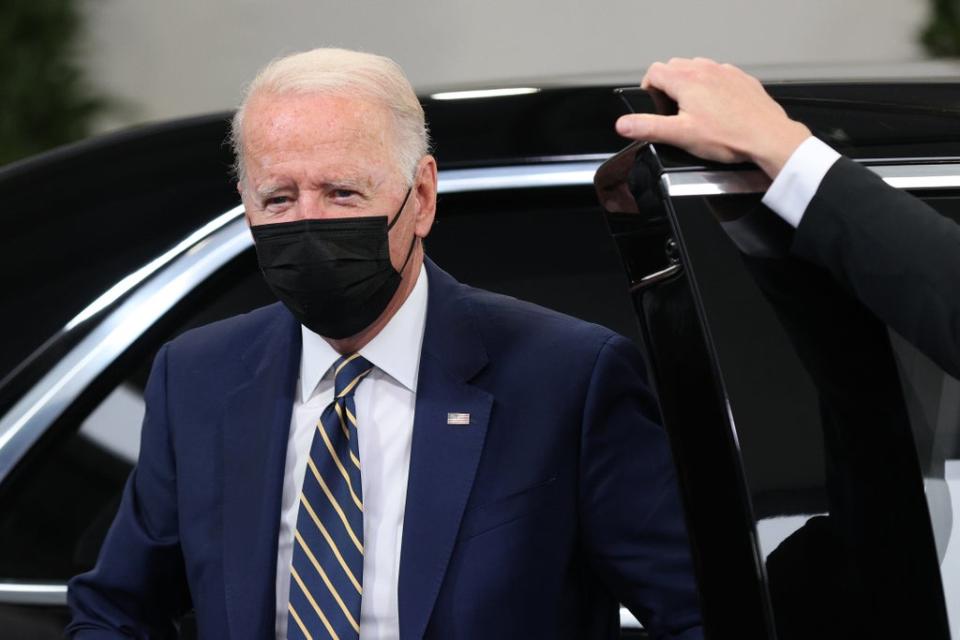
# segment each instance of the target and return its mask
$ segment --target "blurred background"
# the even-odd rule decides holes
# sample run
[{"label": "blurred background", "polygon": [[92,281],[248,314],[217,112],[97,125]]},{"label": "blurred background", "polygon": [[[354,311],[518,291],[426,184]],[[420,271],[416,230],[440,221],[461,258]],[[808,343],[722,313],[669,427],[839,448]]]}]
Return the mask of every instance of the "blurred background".
[{"label": "blurred background", "polygon": [[2,0],[0,16],[0,165],[93,134],[143,123],[232,108],[240,98],[242,87],[266,61],[283,54],[326,44],[384,53],[400,62],[418,90],[522,83],[549,78],[588,83],[599,79],[638,80],[649,62],[674,56],[707,56],[738,64],[769,78],[913,74],[920,60],[927,74],[956,75],[960,67],[953,59],[960,51],[960,2],[953,0],[813,0],[802,2],[774,0],[670,0],[603,0],[593,3],[571,0],[543,2],[428,0],[400,3],[315,0],[207,0],[203,2],[128,0]]}]

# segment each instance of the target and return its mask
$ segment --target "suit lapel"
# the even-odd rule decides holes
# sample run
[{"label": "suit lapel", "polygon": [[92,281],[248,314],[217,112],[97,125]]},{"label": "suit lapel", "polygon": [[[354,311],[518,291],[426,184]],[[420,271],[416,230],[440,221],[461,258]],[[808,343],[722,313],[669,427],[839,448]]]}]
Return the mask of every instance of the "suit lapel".
[{"label": "suit lapel", "polygon": [[[400,638],[410,640],[423,637],[447,568],[481,455],[493,402],[492,395],[468,383],[487,363],[486,353],[464,300],[459,299],[463,287],[427,260],[429,286],[427,319],[419,372],[410,466],[405,511],[398,594]],[[450,414],[469,414],[469,424],[449,424]],[[452,421],[463,422],[462,416]]]},{"label": "suit lapel", "polygon": [[300,331],[297,322],[284,309],[269,327],[245,352],[242,359],[246,377],[228,396],[222,425],[223,441],[223,558],[226,604],[231,638],[259,638],[274,634],[276,558],[286,448],[300,357]]}]

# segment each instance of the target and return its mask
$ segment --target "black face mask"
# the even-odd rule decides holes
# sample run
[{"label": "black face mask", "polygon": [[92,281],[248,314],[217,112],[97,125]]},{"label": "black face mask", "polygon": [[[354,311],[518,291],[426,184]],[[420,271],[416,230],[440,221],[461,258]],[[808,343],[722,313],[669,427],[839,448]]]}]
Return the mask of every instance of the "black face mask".
[{"label": "black face mask", "polygon": [[400,208],[389,226],[387,216],[349,218],[313,219],[252,226],[259,266],[269,287],[302,324],[319,335],[333,339],[343,339],[359,333],[380,316],[398,289],[402,272],[410,259],[417,237],[413,238],[404,263],[399,273],[390,262],[388,231],[395,225],[411,194],[409,189]]}]

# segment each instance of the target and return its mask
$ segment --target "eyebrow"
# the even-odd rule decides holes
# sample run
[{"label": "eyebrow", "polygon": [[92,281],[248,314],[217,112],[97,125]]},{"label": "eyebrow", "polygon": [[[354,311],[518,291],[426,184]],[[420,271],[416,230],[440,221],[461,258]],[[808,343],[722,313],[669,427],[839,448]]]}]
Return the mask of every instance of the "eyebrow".
[{"label": "eyebrow", "polygon": [[[346,178],[327,180],[320,185],[325,189],[336,188],[346,188],[360,192],[362,197],[369,198],[369,193],[377,190],[373,180],[367,177],[361,178]],[[281,184],[268,184],[255,188],[254,192],[259,199],[264,200],[284,191],[295,191],[297,187]]]},{"label": "eyebrow", "polygon": [[352,179],[354,178],[344,178],[325,181],[322,187],[329,188],[349,188],[353,190],[368,192],[374,191],[375,187],[372,180],[368,178]]},{"label": "eyebrow", "polygon": [[289,187],[275,184],[274,185],[270,185],[258,187],[255,191],[258,198],[262,199],[266,199],[283,190],[289,189]]}]

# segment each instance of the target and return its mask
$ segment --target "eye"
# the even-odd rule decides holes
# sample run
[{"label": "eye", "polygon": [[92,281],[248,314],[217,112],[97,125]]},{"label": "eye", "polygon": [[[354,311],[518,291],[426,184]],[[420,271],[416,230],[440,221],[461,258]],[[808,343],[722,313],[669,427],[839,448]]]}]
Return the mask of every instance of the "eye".
[{"label": "eye", "polygon": [[345,188],[339,188],[331,190],[331,197],[337,200],[349,199],[355,196],[359,195],[357,191]]},{"label": "eye", "polygon": [[292,200],[289,196],[283,195],[278,195],[276,196],[272,196],[268,198],[264,201],[264,206],[269,208],[270,207],[276,207],[285,205],[290,203]]}]

